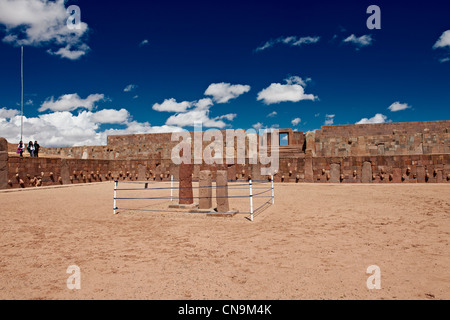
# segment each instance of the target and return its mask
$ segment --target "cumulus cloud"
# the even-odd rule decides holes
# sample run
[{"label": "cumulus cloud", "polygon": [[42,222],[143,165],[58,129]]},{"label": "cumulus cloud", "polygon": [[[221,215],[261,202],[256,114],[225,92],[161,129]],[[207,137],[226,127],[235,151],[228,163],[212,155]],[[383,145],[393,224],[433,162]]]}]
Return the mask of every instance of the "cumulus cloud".
[{"label": "cumulus cloud", "polygon": [[392,112],[395,112],[404,110],[412,108],[407,104],[402,103],[398,102],[394,102],[388,109]]},{"label": "cumulus cloud", "polygon": [[310,79],[303,80],[302,78],[295,76],[289,78],[285,80],[287,84],[273,83],[267,88],[258,93],[257,101],[263,101],[266,105],[279,103],[284,102],[298,102],[302,100],[309,100],[314,101],[319,98],[311,94],[305,94],[304,86],[305,88],[307,83]]},{"label": "cumulus cloud", "polygon": [[186,101],[178,103],[174,98],[170,99],[166,99],[162,104],[155,104],[153,107],[154,110],[162,112],[174,112],[176,114],[169,117],[166,122],[166,125],[171,126],[183,127],[192,126],[197,122],[201,122],[204,127],[217,128],[221,129],[228,126],[223,120],[233,121],[237,115],[235,114],[227,114],[211,118],[210,115],[210,108],[215,104],[211,98],[204,98],[197,101],[190,102]]},{"label": "cumulus cloud", "polygon": [[334,114],[332,115],[327,114],[325,117],[326,118],[325,121],[325,125],[332,125],[334,124],[334,120],[335,116]]},{"label": "cumulus cloud", "polygon": [[123,91],[126,92],[130,92],[136,89],[137,87],[137,85],[131,84],[129,85],[127,85],[124,89]]},{"label": "cumulus cloud", "polygon": [[[83,111],[75,115],[67,111],[44,114],[31,118],[24,117],[24,140],[39,141],[41,145],[49,147],[66,146],[106,145],[108,135],[138,134],[181,131],[179,127],[161,126],[152,127],[148,122],[142,123],[132,120],[128,111],[124,109],[119,110],[105,109],[97,112]],[[4,137],[11,142],[18,142],[20,138],[20,134],[21,118],[18,112],[3,112],[0,108],[0,136]],[[102,131],[99,130],[101,124],[119,124],[124,127],[120,129],[109,129]]]},{"label": "cumulus cloud", "polygon": [[61,48],[57,51],[47,50],[51,54],[76,61],[90,49],[85,43],[85,39],[88,31],[88,25],[81,21],[78,28],[68,29],[67,22],[69,15],[66,10],[64,0],[48,1],[50,0],[0,0],[0,24],[4,26],[6,34],[2,41],[17,46],[57,46]]},{"label": "cumulus cloud", "polygon": [[301,118],[296,118],[291,121],[291,122],[293,126],[297,126],[301,121]]},{"label": "cumulus cloud", "polygon": [[261,46],[254,50],[256,51],[256,52],[265,50],[270,48],[278,44],[282,44],[290,46],[297,46],[295,47],[301,46],[305,44],[313,44],[319,42],[320,38],[321,37],[315,36],[317,37],[309,37],[311,36],[305,37],[290,36],[286,37],[280,37],[276,39],[271,39]]},{"label": "cumulus cloud", "polygon": [[251,87],[247,85],[232,85],[229,83],[217,83],[215,84],[211,84],[207,89],[204,94],[207,96],[212,96],[214,101],[218,103],[226,103],[233,99],[237,98],[241,95],[250,91]]},{"label": "cumulus cloud", "polygon": [[450,30],[446,30],[448,31],[445,31],[434,45],[433,48],[434,49],[446,47],[450,47]]},{"label": "cumulus cloud", "polygon": [[125,109],[116,110],[112,109],[104,109],[97,112],[93,113],[92,114],[92,119],[95,123],[116,124],[122,124],[127,122],[127,121],[130,117],[130,113]]},{"label": "cumulus cloud", "polygon": [[46,51],[52,55],[57,55],[61,57],[62,58],[66,58],[70,60],[77,60],[79,59],[86,54],[90,49],[87,45],[83,44],[76,49],[72,50],[72,45],[67,45],[67,46],[56,51],[55,52],[50,49]]},{"label": "cumulus cloud", "polygon": [[351,35],[342,41],[345,43],[349,43],[353,44],[359,48],[368,46],[372,45],[373,41],[373,39],[371,35],[365,35],[358,37],[357,37],[353,34]]},{"label": "cumulus cloud", "polygon": [[277,113],[278,112],[275,111],[271,112],[271,113],[266,116],[270,118],[277,116]]},{"label": "cumulus cloud", "polygon": [[197,122],[201,122],[203,127],[216,128],[223,129],[228,125],[222,120],[225,119],[232,121],[236,116],[236,114],[228,114],[220,116],[214,118],[210,118],[210,108],[213,104],[212,100],[208,98],[192,103],[193,108],[185,112],[178,113],[168,118],[165,125],[182,127],[193,126]]},{"label": "cumulus cloud", "polygon": [[0,111],[0,119],[9,119],[14,117],[20,114],[20,112],[19,110],[11,109],[1,108]]},{"label": "cumulus cloud", "polygon": [[368,118],[364,118],[362,119],[358,122],[355,124],[370,124],[385,123],[388,117],[382,114],[376,114],[375,116],[369,119]]},{"label": "cumulus cloud", "polygon": [[167,99],[161,104],[157,103],[153,105],[152,109],[156,111],[163,112],[184,112],[189,108],[192,106],[192,102],[184,101],[179,103],[173,98],[169,99]]},{"label": "cumulus cloud", "polygon": [[105,98],[103,94],[93,94],[89,95],[86,99],[81,99],[78,94],[68,94],[61,96],[56,100],[54,100],[54,97],[48,98],[41,106],[38,112],[43,112],[47,110],[56,111],[72,111],[81,108],[92,110],[94,107],[95,103],[104,100]]},{"label": "cumulus cloud", "polygon": [[264,127],[263,123],[257,122],[259,123],[257,123],[251,126],[256,130],[259,130],[263,128]]},{"label": "cumulus cloud", "polygon": [[[447,49],[447,54],[450,53],[450,30],[446,30],[448,31],[445,31],[434,45],[433,48],[434,49],[444,48]],[[450,56],[446,56],[446,57],[441,58],[438,60],[442,63],[450,61]]]}]

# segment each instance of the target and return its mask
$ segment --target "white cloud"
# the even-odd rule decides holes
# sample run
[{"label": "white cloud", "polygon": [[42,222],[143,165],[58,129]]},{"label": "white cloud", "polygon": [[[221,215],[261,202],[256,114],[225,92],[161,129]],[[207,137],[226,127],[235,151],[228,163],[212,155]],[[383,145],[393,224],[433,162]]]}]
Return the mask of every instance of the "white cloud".
[{"label": "white cloud", "polygon": [[191,102],[184,101],[179,103],[173,98],[170,99],[166,99],[161,105],[157,103],[153,105],[152,109],[156,111],[163,112],[184,112],[193,105],[192,104]]},{"label": "white cloud", "polygon": [[373,43],[373,39],[371,35],[365,35],[358,37],[357,37],[353,34],[342,41],[346,43],[351,43],[355,45],[359,48],[369,46]]},{"label": "white cloud", "polygon": [[275,111],[271,112],[271,113],[266,116],[270,118],[277,116],[277,113],[278,112]]},{"label": "white cloud", "polygon": [[174,98],[165,100],[162,104],[155,104],[153,107],[154,110],[162,112],[164,111],[169,112],[175,112],[176,114],[169,117],[166,122],[166,125],[171,126],[183,127],[190,126],[194,126],[195,122],[201,122],[204,127],[226,128],[227,124],[223,120],[233,121],[237,115],[235,114],[227,114],[215,117],[216,118],[210,118],[210,109],[215,103],[209,98],[205,98],[192,102],[185,101],[178,104]]},{"label": "white cloud", "polygon": [[301,121],[301,118],[296,118],[291,121],[291,122],[293,126],[297,126]]},{"label": "white cloud", "polygon": [[217,83],[215,84],[211,84],[207,89],[204,94],[208,96],[212,96],[214,101],[218,103],[226,103],[233,99],[237,98],[241,95],[250,91],[251,87],[247,85],[232,85],[229,83]]},{"label": "white cloud", "polygon": [[146,45],[150,43],[149,42],[147,39],[145,39],[138,45],[141,47]]},{"label": "white cloud", "polygon": [[1,108],[0,111],[0,119],[9,119],[14,117],[20,114],[20,112],[19,110],[11,109]]},{"label": "white cloud", "polygon": [[216,119],[227,119],[229,121],[233,121],[237,116],[237,114],[225,114],[227,115],[223,115],[215,118]]},{"label": "white cloud", "polygon": [[130,92],[136,89],[137,87],[137,85],[131,84],[129,85],[127,85],[124,89],[123,91],[126,92]]},{"label": "white cloud", "polygon": [[196,108],[187,112],[177,114],[172,116],[166,121],[166,125],[173,126],[183,127],[190,126],[194,126],[195,122],[201,122],[203,127],[213,127],[221,129],[226,127],[226,123],[219,119],[218,118],[214,119],[209,118],[209,109],[200,109]]},{"label": "white cloud", "polygon": [[309,100],[314,101],[318,99],[317,97],[311,94],[305,94],[304,86],[306,86],[306,82],[311,79],[303,80],[299,77],[295,76],[289,78],[285,80],[287,84],[273,83],[267,88],[258,93],[257,101],[261,101],[262,100],[266,105],[279,103],[284,102],[297,102],[303,100]]},{"label": "white cloud", "polygon": [[368,118],[364,118],[362,119],[358,122],[355,124],[370,124],[385,123],[388,117],[382,114],[376,114],[375,116],[369,119]]},{"label": "white cloud", "polygon": [[434,49],[446,47],[450,47],[450,30],[446,30],[448,31],[445,31],[434,45],[433,48]]},{"label": "white cloud", "polygon": [[326,114],[325,118],[326,116],[325,124],[326,126],[331,125],[335,124],[334,123],[334,121],[335,115],[330,115]]},{"label": "white cloud", "polygon": [[53,97],[47,99],[41,106],[38,112],[43,112],[47,110],[56,111],[71,111],[75,110],[79,108],[84,108],[89,110],[93,109],[95,103],[99,101],[106,99],[103,94],[93,94],[89,95],[86,99],[81,99],[78,94],[67,94],[60,97],[55,101]]},{"label": "white cloud", "polygon": [[[74,116],[71,112],[65,111],[39,115],[39,117],[31,118],[24,117],[24,141],[39,141],[42,146],[50,147],[55,146],[73,146],[96,145],[106,145],[107,135],[140,134],[151,133],[180,131],[180,128],[168,126],[152,127],[148,122],[140,123],[136,121],[132,121],[128,111],[124,109],[118,110],[105,109],[98,112],[84,111]],[[18,142],[20,138],[20,129],[21,123],[19,114],[8,120],[6,120],[0,108],[0,136],[4,137],[10,142]],[[99,132],[100,124],[120,124],[125,127],[122,129],[109,129]]]},{"label": "white cloud", "polygon": [[405,110],[411,108],[408,104],[404,104],[399,102],[395,102],[388,108],[391,112],[395,112]]},{"label": "white cloud", "polygon": [[263,128],[264,127],[263,123],[257,122],[259,123],[257,123],[251,126],[254,128],[254,129],[259,130]]},{"label": "white cloud", "polygon": [[86,44],[84,44],[88,29],[88,25],[81,21],[78,29],[70,29],[66,26],[69,15],[66,11],[65,0],[48,1],[50,0],[0,0],[0,24],[5,26],[6,35],[3,39],[4,42],[12,44],[16,46],[35,46],[54,45],[61,48],[54,53],[51,49],[47,52],[66,58],[74,60],[78,59],[87,52],[88,48]]},{"label": "white cloud", "polygon": [[50,49],[46,51],[52,55],[57,55],[61,57],[62,58],[66,58],[70,60],[77,60],[79,59],[87,53],[90,49],[87,45],[83,44],[76,49],[71,51],[72,46],[70,45],[69,45],[54,52]]},{"label": "white cloud", "polygon": [[[434,43],[433,49],[444,48],[450,49],[450,30],[448,30],[444,32],[435,44]],[[450,56],[448,56],[439,59],[439,62],[444,63],[450,61]]]},{"label": "white cloud", "polygon": [[213,104],[212,99],[206,98],[190,104],[192,104],[194,109],[184,112],[178,113],[168,118],[165,125],[183,127],[190,126],[194,126],[195,122],[201,122],[203,127],[212,127],[221,129],[226,127],[228,125],[221,119],[226,119],[230,121],[234,120],[237,114],[229,114],[213,118],[209,117],[210,112],[210,108]]},{"label": "white cloud", "polygon": [[130,116],[129,112],[125,109],[118,110],[110,109],[105,109],[98,111],[99,112],[92,113],[92,120],[97,123],[116,124],[121,124],[126,123]]},{"label": "white cloud", "polygon": [[280,37],[276,39],[272,39],[268,41],[263,45],[259,47],[255,50],[256,52],[265,50],[272,47],[277,44],[283,44],[291,46],[300,46],[306,44],[311,44],[319,42],[320,38],[321,37],[309,37],[311,36],[305,37],[289,36],[287,37]]}]

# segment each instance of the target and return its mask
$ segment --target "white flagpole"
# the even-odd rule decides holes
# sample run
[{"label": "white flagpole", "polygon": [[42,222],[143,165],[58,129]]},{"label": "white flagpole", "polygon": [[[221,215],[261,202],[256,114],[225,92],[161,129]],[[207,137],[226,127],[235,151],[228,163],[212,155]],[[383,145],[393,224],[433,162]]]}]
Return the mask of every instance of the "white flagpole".
[{"label": "white flagpole", "polygon": [[22,142],[23,138],[23,45],[21,48],[21,137],[20,139]]}]

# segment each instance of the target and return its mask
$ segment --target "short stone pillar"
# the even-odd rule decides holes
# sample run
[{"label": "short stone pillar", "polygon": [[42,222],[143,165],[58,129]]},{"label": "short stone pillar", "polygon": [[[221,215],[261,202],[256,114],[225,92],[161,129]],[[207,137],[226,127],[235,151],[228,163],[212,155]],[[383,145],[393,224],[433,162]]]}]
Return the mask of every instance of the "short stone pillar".
[{"label": "short stone pillar", "polygon": [[364,183],[372,183],[373,178],[372,177],[372,167],[371,162],[364,162],[363,165],[362,169],[362,173],[361,182]]},{"label": "short stone pillar", "polygon": [[179,167],[179,205],[190,205],[194,203],[193,200],[192,178],[193,168],[193,164],[187,164],[181,163]]},{"label": "short stone pillar", "polygon": [[2,138],[0,138],[0,189],[7,189],[8,187],[8,145],[6,139]]},{"label": "short stone pillar", "polygon": [[311,183],[314,182],[313,167],[313,159],[311,155],[306,155],[305,158],[305,164],[304,168],[305,176],[305,182]]},{"label": "short stone pillar", "polygon": [[63,185],[71,184],[70,176],[69,165],[66,159],[62,159],[61,162],[61,181]]},{"label": "short stone pillar", "polygon": [[199,209],[211,209],[212,207],[212,175],[210,170],[204,170],[199,172]]},{"label": "short stone pillar", "polygon": [[261,167],[259,163],[257,164],[252,164],[251,167],[251,177],[253,181],[259,181],[263,180],[263,176],[261,174]]},{"label": "short stone pillar", "polygon": [[146,166],[142,164],[138,164],[138,170],[137,177],[138,181],[145,181],[146,179]]},{"label": "short stone pillar", "polygon": [[340,164],[331,164],[330,167],[330,183],[340,183],[341,174],[340,170],[341,168]]},{"label": "short stone pillar", "polygon": [[217,171],[216,180],[216,190],[217,212],[220,213],[226,213],[230,211],[229,205],[228,192],[228,178],[227,171],[225,170],[219,170]]}]

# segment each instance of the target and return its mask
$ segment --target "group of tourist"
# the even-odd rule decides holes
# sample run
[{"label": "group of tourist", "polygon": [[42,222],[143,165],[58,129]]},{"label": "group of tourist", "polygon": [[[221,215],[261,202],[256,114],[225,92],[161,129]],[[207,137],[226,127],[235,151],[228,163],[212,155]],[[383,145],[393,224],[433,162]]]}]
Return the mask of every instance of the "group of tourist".
[{"label": "group of tourist", "polygon": [[[26,148],[30,155],[30,157],[37,157],[39,156],[39,152],[40,146],[36,140],[34,143],[31,140]],[[21,140],[20,142],[17,149],[17,153],[20,154],[20,157],[23,157],[23,153],[25,150],[24,144]]]}]

